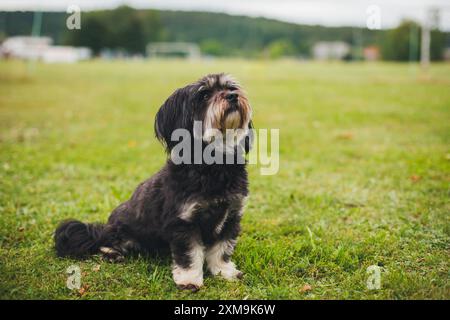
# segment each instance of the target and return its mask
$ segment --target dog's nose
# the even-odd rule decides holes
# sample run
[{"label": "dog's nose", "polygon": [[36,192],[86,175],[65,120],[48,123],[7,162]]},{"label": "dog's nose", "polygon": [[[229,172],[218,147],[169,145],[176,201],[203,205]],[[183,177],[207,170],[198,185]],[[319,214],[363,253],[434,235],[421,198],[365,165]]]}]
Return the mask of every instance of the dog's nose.
[{"label": "dog's nose", "polygon": [[226,100],[230,102],[236,102],[238,97],[238,94],[236,93],[228,93],[226,96]]}]

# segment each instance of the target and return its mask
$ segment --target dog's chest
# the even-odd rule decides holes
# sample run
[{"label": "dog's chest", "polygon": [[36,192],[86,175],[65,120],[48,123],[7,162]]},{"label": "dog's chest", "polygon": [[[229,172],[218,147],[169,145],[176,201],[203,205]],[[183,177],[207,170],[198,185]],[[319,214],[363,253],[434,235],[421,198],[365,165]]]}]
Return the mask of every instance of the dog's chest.
[{"label": "dog's chest", "polygon": [[241,213],[244,199],[243,197],[236,197],[234,198],[220,198],[198,201],[192,213],[192,221],[201,229],[204,240],[212,239],[218,237],[226,231],[230,224],[239,223]]}]

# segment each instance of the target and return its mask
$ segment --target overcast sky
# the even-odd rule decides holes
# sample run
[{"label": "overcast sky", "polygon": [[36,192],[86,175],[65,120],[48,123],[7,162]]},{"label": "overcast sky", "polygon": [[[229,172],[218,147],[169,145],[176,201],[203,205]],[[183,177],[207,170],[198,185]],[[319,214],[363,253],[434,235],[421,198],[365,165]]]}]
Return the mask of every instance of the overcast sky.
[{"label": "overcast sky", "polygon": [[381,28],[388,28],[396,25],[404,18],[413,18],[419,21],[424,21],[426,9],[430,7],[436,7],[440,9],[440,28],[450,31],[450,0],[0,0],[0,10],[33,10],[37,9],[52,10],[66,10],[70,4],[77,4],[82,10],[90,10],[98,8],[113,8],[122,4],[126,4],[136,8],[149,8],[197,11],[223,12],[233,14],[253,16],[262,16],[295,23],[306,24],[318,24],[330,26],[348,25],[353,26],[366,26],[367,15],[366,10],[371,5],[379,6],[381,15]]}]

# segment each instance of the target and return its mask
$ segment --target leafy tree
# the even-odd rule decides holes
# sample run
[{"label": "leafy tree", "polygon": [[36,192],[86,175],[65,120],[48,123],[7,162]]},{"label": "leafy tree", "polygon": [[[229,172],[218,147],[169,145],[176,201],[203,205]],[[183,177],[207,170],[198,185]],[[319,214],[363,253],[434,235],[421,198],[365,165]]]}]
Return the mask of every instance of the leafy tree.
[{"label": "leafy tree", "polygon": [[[416,60],[420,59],[421,29],[420,25],[413,21],[405,20],[396,28],[389,30],[381,41],[382,45],[382,55],[384,60],[404,61],[408,61],[410,57],[411,41],[415,41],[417,52],[411,56]],[[431,34],[430,55],[432,60],[438,60],[442,59],[442,55],[445,44],[445,34],[437,30],[433,30]]]},{"label": "leafy tree", "polygon": [[[417,30],[419,29],[419,25],[412,21],[403,21],[398,27],[388,31],[388,32],[382,46],[382,54],[384,59],[388,60],[407,61],[410,55],[410,36],[411,32],[414,32],[413,28]],[[418,32],[415,33],[418,34]]]},{"label": "leafy tree", "polygon": [[295,50],[292,43],[288,40],[282,39],[284,40],[277,40],[270,43],[266,50],[268,57],[272,59],[276,59],[285,56],[289,56],[294,54]]},{"label": "leafy tree", "polygon": [[433,30],[431,33],[430,54],[430,58],[435,61],[443,59],[443,55],[446,44],[446,34],[438,30]]},{"label": "leafy tree", "polygon": [[92,50],[94,54],[98,54],[102,48],[106,47],[107,43],[107,25],[103,21],[99,19],[95,16],[86,15],[83,17],[81,29],[77,30],[78,29],[70,30],[68,31],[66,41],[69,44],[76,46],[84,46],[88,47]]},{"label": "leafy tree", "polygon": [[109,46],[112,48],[123,49],[131,53],[144,53],[146,42],[145,37],[144,24],[142,19],[132,7],[122,6],[109,12],[106,12],[103,18],[108,20],[109,34]]},{"label": "leafy tree", "polygon": [[202,53],[215,56],[222,56],[226,54],[226,51],[223,44],[220,41],[212,39],[207,39],[209,40],[202,41],[200,45],[200,46]]},{"label": "leafy tree", "polygon": [[76,46],[86,46],[91,48],[97,54],[102,48],[121,49],[129,53],[144,53],[146,45],[149,41],[154,41],[159,38],[161,27],[157,16],[155,12],[147,11],[139,11],[126,6],[121,6],[114,10],[100,11],[85,13],[82,17],[82,21],[81,30],[67,30],[67,43]]}]

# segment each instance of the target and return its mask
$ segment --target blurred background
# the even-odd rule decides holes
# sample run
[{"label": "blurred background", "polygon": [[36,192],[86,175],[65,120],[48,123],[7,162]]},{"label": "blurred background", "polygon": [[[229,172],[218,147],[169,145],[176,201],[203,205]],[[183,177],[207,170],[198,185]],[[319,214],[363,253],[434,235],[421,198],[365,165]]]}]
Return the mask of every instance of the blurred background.
[{"label": "blurred background", "polygon": [[[218,57],[239,57],[263,59],[275,59],[286,57],[303,60],[334,60],[355,61],[359,60],[420,61],[425,64],[429,61],[450,60],[450,5],[447,0],[381,1],[295,1],[288,0],[278,1],[265,0],[261,1],[207,1],[201,0],[187,1],[171,0],[167,1],[117,0],[95,1],[4,0],[0,4],[0,27],[1,57],[6,58],[37,59],[47,62],[72,62],[89,58],[114,59],[137,59],[157,57],[175,57],[197,59],[210,59]],[[69,16],[81,10],[78,27],[74,25],[74,19]]]}]

